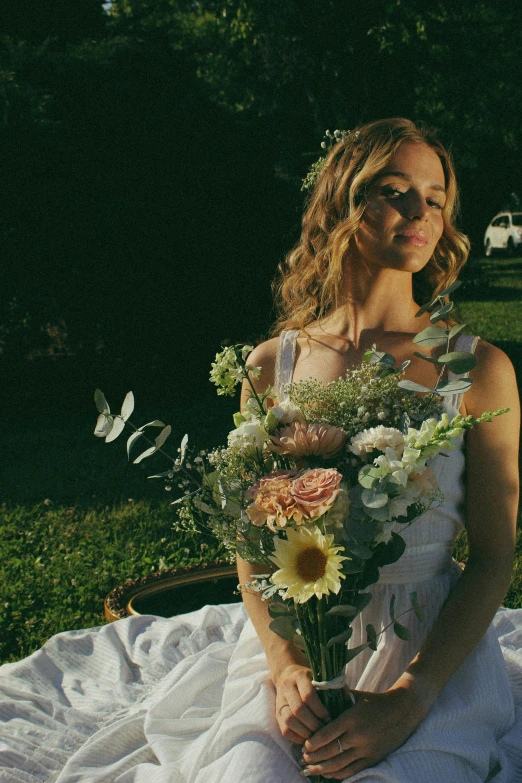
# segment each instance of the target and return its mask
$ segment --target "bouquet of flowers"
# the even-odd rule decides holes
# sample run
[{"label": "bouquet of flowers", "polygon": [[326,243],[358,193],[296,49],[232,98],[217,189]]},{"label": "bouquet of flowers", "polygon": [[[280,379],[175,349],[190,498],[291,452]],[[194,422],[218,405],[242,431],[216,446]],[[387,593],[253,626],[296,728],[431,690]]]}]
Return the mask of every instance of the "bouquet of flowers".
[{"label": "bouquet of flowers", "polygon": [[[252,346],[231,345],[217,355],[210,374],[220,394],[232,395],[237,385],[245,381],[251,391],[245,410],[236,414],[226,447],[194,453],[184,438],[169,470],[153,477],[165,480],[167,490],[176,484],[182,495],[173,502],[178,506],[176,529],[209,530],[234,554],[266,568],[266,573],[254,575],[242,589],[256,590],[267,602],[273,631],[305,652],[320,696],[333,718],[347,708],[344,685],[346,665],[367,647],[374,650],[386,628],[366,627],[366,643],[349,647],[353,621],[372,600],[368,587],[379,580],[379,569],[400,559],[407,546],[400,532],[443,499],[429,460],[455,447],[455,440],[466,430],[506,411],[487,412],[478,418],[458,414],[452,419],[441,410],[441,397],[470,388],[471,379],[442,381],[445,364],[455,373],[465,373],[475,365],[476,357],[464,352],[449,352],[449,341],[463,326],[425,328],[413,341],[422,346],[447,345],[447,351],[436,360],[421,353],[415,354],[440,365],[441,373],[435,388],[429,389],[402,379],[407,362],[397,368],[394,357],[373,347],[364,355],[362,365],[348,372],[345,377],[325,385],[314,379],[290,384],[280,400],[271,387],[259,395],[253,383],[262,370],[247,363]],[[100,390],[95,396],[99,414],[95,435],[114,441],[128,422],[135,402],[130,391],[119,415],[113,416]],[[147,428],[162,427],[158,436],[134,462],[139,462],[162,448],[171,429],[157,420],[135,429],[127,441],[128,454],[138,440],[147,440]],[[455,289],[455,285],[419,311],[438,305],[431,317],[433,324],[450,315],[452,306],[441,299]],[[409,639],[409,630],[395,617],[393,597],[389,609],[392,629],[402,639]],[[410,610],[422,622],[422,610],[412,592]]]}]

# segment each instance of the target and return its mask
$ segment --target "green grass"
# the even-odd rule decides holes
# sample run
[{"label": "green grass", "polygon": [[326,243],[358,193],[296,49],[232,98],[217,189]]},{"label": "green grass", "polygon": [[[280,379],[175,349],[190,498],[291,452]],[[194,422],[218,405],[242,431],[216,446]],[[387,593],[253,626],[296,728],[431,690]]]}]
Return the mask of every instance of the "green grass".
[{"label": "green grass", "polygon": [[[173,509],[160,486],[145,477],[166,467],[159,456],[135,466],[126,462],[124,437],[109,445],[92,436],[97,413],[88,399],[84,412],[43,411],[36,416],[4,420],[0,485],[2,489],[0,556],[0,661],[17,660],[38,648],[55,632],[103,623],[103,600],[108,591],[125,580],[143,576],[164,567],[174,567],[222,556],[210,539],[173,533]],[[519,375],[522,371],[522,259],[493,259],[475,261],[460,292],[460,308],[469,331],[501,346],[512,357]],[[198,440],[197,445],[215,445],[224,440],[237,402],[211,395],[173,412],[145,409],[145,401],[138,400],[133,420],[140,425],[158,415],[175,427],[168,445],[172,453],[186,430]],[[512,584],[504,605],[522,607],[522,536],[520,532]],[[459,561],[466,558],[466,541],[463,535],[457,543],[455,554]]]}]

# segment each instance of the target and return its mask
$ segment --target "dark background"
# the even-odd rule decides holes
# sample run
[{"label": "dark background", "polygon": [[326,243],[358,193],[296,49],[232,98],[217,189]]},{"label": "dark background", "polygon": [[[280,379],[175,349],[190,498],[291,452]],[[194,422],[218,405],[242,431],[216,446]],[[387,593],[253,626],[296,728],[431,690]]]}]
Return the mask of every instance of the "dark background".
[{"label": "dark background", "polygon": [[[517,205],[522,189],[522,21],[519,6],[512,2],[441,2],[387,1],[205,0],[198,2],[119,0],[106,8],[97,0],[4,0],[0,12],[0,401],[7,417],[39,411],[90,410],[96,385],[117,405],[130,388],[147,406],[173,408],[198,396],[215,395],[208,381],[209,366],[223,339],[256,341],[266,336],[272,319],[270,282],[280,261],[298,238],[303,200],[299,185],[311,161],[317,158],[325,129],[346,128],[385,116],[405,116],[438,128],[442,140],[452,147],[462,191],[461,227],[472,239],[474,256],[481,255],[485,226],[499,209]],[[473,283],[473,255],[465,279]]]}]

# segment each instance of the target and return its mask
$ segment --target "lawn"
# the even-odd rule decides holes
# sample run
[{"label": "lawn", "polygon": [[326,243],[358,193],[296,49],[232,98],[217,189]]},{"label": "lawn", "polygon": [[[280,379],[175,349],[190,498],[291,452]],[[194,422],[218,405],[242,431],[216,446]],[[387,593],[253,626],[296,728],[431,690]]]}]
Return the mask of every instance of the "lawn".
[{"label": "lawn", "polygon": [[[0,661],[12,661],[29,654],[56,632],[103,623],[103,598],[113,587],[125,581],[159,570],[224,556],[209,539],[172,532],[174,508],[159,485],[145,478],[151,473],[166,468],[157,456],[138,466],[127,463],[123,438],[109,445],[92,436],[97,411],[87,403],[85,412],[46,412],[22,420],[6,418],[3,442],[4,461],[0,469],[0,484],[2,488],[0,558]],[[522,259],[492,258],[474,262],[466,277],[459,301],[462,315],[470,331],[502,347],[513,358],[519,377],[522,373]],[[133,420],[140,424],[159,416],[174,426],[169,444],[172,452],[186,430],[197,437],[197,445],[215,445],[224,440],[237,402],[213,396],[210,390],[208,395],[173,412],[147,409],[138,399]],[[521,532],[511,588],[504,603],[508,606],[522,606],[522,536]],[[455,553],[458,560],[466,559],[465,537],[458,541]]]}]

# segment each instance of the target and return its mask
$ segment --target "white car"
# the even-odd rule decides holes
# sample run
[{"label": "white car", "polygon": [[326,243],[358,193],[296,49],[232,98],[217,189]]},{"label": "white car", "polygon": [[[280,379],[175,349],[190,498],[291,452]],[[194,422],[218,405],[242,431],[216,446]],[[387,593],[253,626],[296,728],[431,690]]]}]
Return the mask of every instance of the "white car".
[{"label": "white car", "polygon": [[486,230],[484,238],[484,252],[487,257],[492,256],[493,252],[497,250],[503,250],[510,256],[514,255],[519,248],[522,253],[522,212],[515,212],[511,213],[506,211],[498,214],[492,220]]}]

